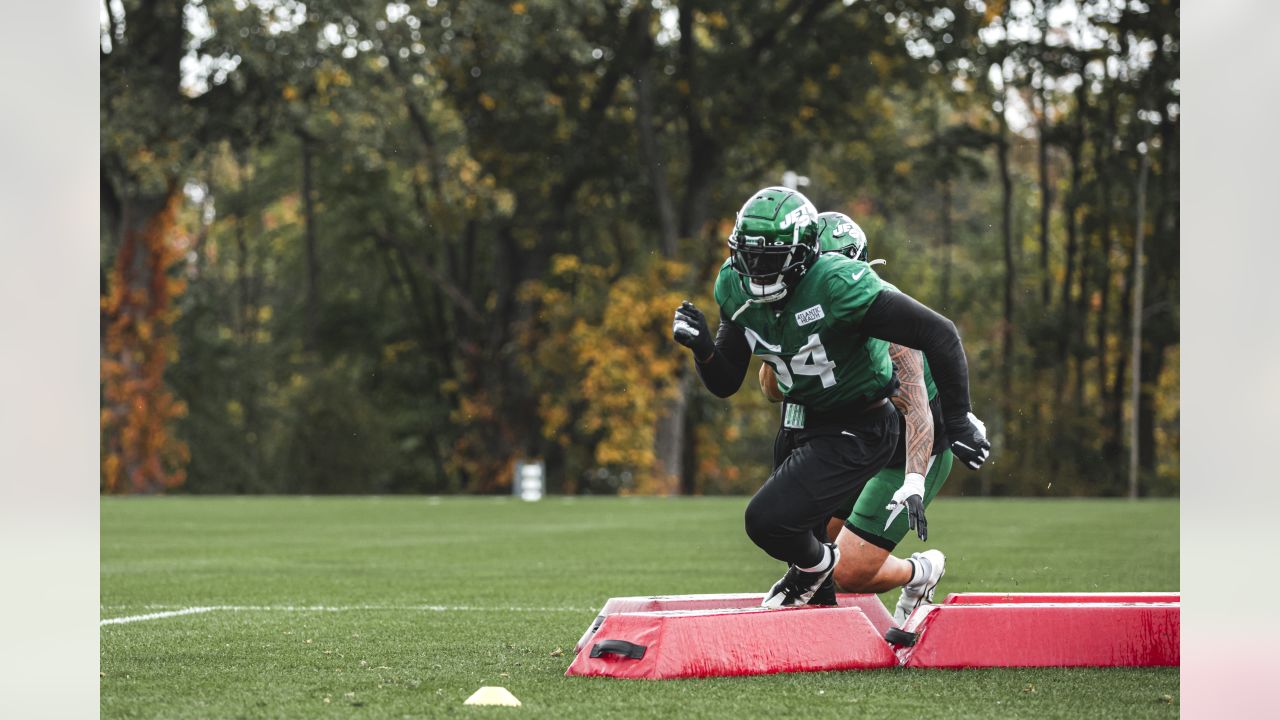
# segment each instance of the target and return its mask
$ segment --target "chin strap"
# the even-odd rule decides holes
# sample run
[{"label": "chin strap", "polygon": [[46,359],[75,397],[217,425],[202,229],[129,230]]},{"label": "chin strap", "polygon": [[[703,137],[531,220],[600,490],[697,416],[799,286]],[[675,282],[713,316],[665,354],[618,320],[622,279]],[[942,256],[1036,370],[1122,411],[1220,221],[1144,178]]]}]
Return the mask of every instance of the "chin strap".
[{"label": "chin strap", "polygon": [[754,298],[748,298],[747,301],[736,310],[730,318],[730,322],[736,321],[737,317],[743,313],[750,305],[758,301]]},{"label": "chin strap", "polygon": [[883,265],[887,265],[887,261],[883,259],[875,259],[868,262],[868,266]]},{"label": "chin strap", "polygon": [[787,289],[785,284],[780,290],[766,296],[755,297],[750,295],[748,290],[749,297],[746,302],[735,311],[730,318],[731,322],[735,321],[747,308],[753,304],[764,304],[776,302],[786,297],[787,293]]}]

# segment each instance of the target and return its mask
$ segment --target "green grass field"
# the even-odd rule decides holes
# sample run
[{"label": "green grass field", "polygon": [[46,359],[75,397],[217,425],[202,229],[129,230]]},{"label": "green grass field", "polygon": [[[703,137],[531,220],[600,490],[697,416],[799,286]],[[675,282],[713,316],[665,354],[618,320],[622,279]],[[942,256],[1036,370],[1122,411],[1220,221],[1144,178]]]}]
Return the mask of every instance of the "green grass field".
[{"label": "green grass field", "polygon": [[[106,498],[102,499],[101,615],[104,620],[195,608],[217,609],[101,626],[101,713],[104,718],[340,718],[508,717],[573,718],[633,717],[734,718],[1176,717],[1180,678],[1176,669],[1066,669],[844,672],[675,681],[631,681],[563,677],[577,639],[609,596],[764,591],[783,569],[750,544],[741,527],[745,498],[551,498],[532,504],[505,498],[370,498]],[[943,498],[929,510],[930,543],[949,555],[938,599],[953,591],[1165,591],[1179,588],[1178,502],[982,500]],[[524,703],[520,709],[462,706],[463,699],[482,685],[505,685]],[[912,538],[900,549],[910,552],[922,546]]]}]

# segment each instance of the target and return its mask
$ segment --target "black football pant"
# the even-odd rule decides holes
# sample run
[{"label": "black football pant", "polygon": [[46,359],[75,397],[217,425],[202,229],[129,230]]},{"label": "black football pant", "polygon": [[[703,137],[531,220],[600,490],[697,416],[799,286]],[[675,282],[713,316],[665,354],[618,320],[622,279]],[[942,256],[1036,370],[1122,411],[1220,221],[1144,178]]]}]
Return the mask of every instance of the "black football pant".
[{"label": "black football pant", "polygon": [[812,567],[821,560],[823,552],[819,538],[825,538],[828,519],[851,506],[865,484],[889,462],[897,444],[900,430],[898,412],[890,402],[846,420],[838,426],[820,426],[797,430],[783,430],[775,445],[775,470],[746,506],[745,529],[753,542],[772,557],[800,567]]}]

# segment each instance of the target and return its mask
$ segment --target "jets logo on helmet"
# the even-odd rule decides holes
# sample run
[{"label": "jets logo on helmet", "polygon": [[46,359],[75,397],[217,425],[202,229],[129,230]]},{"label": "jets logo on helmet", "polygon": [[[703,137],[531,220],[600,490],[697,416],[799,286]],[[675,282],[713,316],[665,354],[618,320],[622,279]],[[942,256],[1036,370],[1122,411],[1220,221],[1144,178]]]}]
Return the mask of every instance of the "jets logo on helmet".
[{"label": "jets logo on helmet", "polygon": [[806,225],[814,220],[816,215],[816,208],[810,204],[806,204],[791,211],[783,220],[779,227],[782,229],[790,228],[794,223],[797,227]]},{"label": "jets logo on helmet", "polygon": [[818,241],[821,252],[838,252],[856,260],[867,261],[868,253],[866,236],[860,226],[845,214],[837,212],[825,212],[817,215]]},{"label": "jets logo on helmet", "polygon": [[817,225],[818,214],[813,204],[798,191],[782,187],[770,187],[758,191],[746,202],[738,213],[733,232],[728,241],[733,269],[738,273],[749,296],[758,302],[773,302],[786,296],[788,289],[797,283],[818,256]]}]

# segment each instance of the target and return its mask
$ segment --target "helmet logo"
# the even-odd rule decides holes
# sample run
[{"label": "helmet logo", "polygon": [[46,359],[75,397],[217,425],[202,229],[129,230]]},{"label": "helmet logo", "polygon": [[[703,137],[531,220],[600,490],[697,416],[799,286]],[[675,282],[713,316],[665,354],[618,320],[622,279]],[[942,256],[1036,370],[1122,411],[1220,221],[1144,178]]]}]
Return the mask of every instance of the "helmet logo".
[{"label": "helmet logo", "polygon": [[814,218],[811,206],[805,205],[793,210],[786,215],[779,225],[780,230],[790,228],[793,224],[799,227],[807,226]]},{"label": "helmet logo", "polygon": [[833,237],[840,237],[846,234],[853,234],[855,225],[851,223],[840,223],[833,231]]}]

